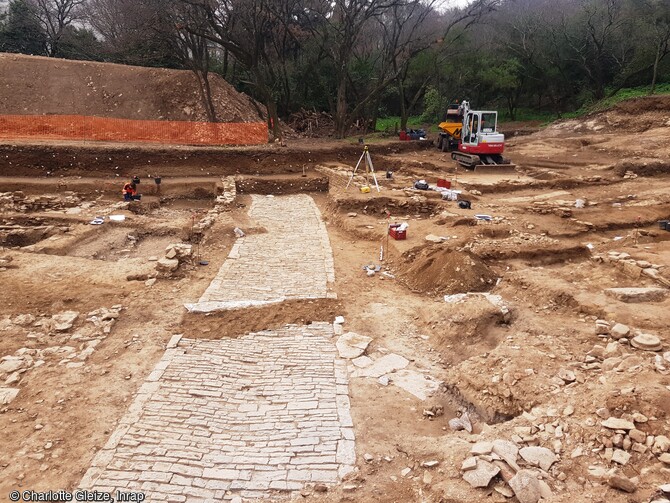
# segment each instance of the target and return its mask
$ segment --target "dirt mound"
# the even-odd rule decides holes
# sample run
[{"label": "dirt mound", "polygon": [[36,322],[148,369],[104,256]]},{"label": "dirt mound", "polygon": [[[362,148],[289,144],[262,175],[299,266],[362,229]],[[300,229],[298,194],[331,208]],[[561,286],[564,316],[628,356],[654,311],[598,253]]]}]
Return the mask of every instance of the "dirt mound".
[{"label": "dirt mound", "polygon": [[613,168],[615,173],[620,176],[624,176],[627,172],[631,172],[639,176],[651,176],[659,174],[670,174],[670,162],[661,160],[651,159],[628,159],[618,162]]},{"label": "dirt mound", "polygon": [[659,95],[632,99],[621,102],[606,110],[596,111],[579,118],[559,120],[553,123],[543,130],[531,136],[544,139],[560,137],[566,133],[590,134],[599,132],[608,133],[619,133],[623,131],[627,133],[642,132],[655,128],[663,128],[670,127],[670,95]]},{"label": "dirt mound", "polygon": [[481,259],[469,253],[447,249],[441,246],[434,246],[428,245],[418,250],[411,250],[402,255],[405,262],[398,269],[398,278],[413,291],[432,294],[450,294],[489,291],[495,283],[497,276]]},{"label": "dirt mound", "polygon": [[[81,115],[141,120],[205,121],[207,116],[201,101],[196,77],[189,71],[138,67],[104,63],[78,61],[0,53],[0,109],[4,115]],[[263,120],[250,97],[238,92],[220,76],[211,73],[210,80],[215,108],[219,120],[223,122],[258,122]]]},{"label": "dirt mound", "polygon": [[612,110],[628,114],[638,114],[642,112],[670,112],[670,95],[656,95],[631,99],[621,102],[614,106]]}]

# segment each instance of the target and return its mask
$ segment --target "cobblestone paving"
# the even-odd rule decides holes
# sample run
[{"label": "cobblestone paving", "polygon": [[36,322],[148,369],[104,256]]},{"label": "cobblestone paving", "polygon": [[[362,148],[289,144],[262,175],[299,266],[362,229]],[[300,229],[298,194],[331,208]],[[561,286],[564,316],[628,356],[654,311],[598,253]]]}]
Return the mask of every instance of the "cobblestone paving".
[{"label": "cobblestone paving", "polygon": [[335,280],[333,257],[327,232],[319,211],[312,198],[305,195],[270,197],[253,195],[249,216],[261,226],[267,229],[267,233],[249,235],[238,239],[218,273],[197,304],[190,304],[185,307],[194,312],[205,312],[220,309],[233,309],[280,302],[287,299],[307,299],[336,297],[331,288]]},{"label": "cobblestone paving", "polygon": [[144,491],[148,501],[192,502],[248,499],[295,491],[310,482],[332,484],[354,468],[355,460],[354,433],[349,408],[346,363],[336,356],[332,324],[314,323],[306,326],[289,325],[283,329],[250,334],[236,339],[171,341],[165,354],[141,388],[131,406],[81,482],[80,487],[104,491]]}]

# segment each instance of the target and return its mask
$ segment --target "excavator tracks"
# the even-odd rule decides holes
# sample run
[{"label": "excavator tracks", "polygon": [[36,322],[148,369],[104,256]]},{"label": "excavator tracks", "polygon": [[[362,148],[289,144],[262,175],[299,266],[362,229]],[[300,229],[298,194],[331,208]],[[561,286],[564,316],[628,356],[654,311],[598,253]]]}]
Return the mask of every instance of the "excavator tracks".
[{"label": "excavator tracks", "polygon": [[458,162],[463,168],[480,172],[502,173],[505,172],[514,172],[516,167],[516,166],[500,155],[479,155],[469,154],[458,151],[452,153],[452,159]]}]

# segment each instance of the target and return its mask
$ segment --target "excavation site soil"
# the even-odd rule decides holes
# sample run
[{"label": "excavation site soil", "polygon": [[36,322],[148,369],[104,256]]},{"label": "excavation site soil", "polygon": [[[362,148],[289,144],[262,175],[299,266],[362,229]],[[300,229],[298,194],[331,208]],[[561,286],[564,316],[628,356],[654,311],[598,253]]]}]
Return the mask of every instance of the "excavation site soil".
[{"label": "excavation site soil", "polygon": [[[474,502],[667,502],[670,478],[670,295],[670,98],[652,98],[576,120],[560,121],[528,134],[508,136],[506,154],[517,167],[507,172],[462,170],[431,141],[375,140],[369,147],[379,190],[363,162],[353,174],[364,148],[356,142],[297,138],[260,147],[210,148],[12,140],[0,144],[0,278],[4,292],[0,308],[0,430],[0,502],[15,490],[140,491],[150,501],[281,501]],[[123,201],[121,187],[136,174],[141,201]],[[435,186],[445,180],[472,208],[464,209]],[[408,224],[399,238],[389,235],[389,224]],[[426,180],[430,190],[414,189],[416,180]]]}]

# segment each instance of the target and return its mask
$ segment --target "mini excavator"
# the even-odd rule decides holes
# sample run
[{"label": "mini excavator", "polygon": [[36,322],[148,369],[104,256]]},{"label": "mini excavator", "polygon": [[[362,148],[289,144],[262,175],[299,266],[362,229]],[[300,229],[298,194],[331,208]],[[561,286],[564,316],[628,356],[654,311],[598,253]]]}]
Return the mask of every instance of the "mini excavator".
[{"label": "mini excavator", "polygon": [[465,168],[481,171],[485,166],[490,172],[507,171],[514,170],[515,166],[507,159],[502,156],[505,142],[504,134],[497,132],[497,111],[471,111],[469,102],[464,101],[460,104],[449,105],[445,122],[439,123],[440,132],[438,138],[437,147],[444,152],[452,152],[452,158]]}]

